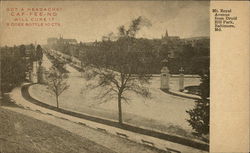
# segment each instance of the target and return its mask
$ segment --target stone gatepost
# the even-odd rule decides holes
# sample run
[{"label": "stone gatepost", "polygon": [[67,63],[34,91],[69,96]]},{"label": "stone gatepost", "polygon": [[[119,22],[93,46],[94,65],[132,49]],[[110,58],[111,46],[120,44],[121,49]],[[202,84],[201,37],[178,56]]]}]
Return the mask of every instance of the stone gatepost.
[{"label": "stone gatepost", "polygon": [[169,90],[169,85],[170,77],[169,70],[167,66],[167,62],[168,62],[166,59],[162,61],[163,65],[162,69],[161,70],[161,89],[165,90]]},{"label": "stone gatepost", "polygon": [[182,66],[179,71],[180,72],[179,79],[179,91],[182,91],[180,92],[184,91],[184,73],[183,75],[184,70]]}]

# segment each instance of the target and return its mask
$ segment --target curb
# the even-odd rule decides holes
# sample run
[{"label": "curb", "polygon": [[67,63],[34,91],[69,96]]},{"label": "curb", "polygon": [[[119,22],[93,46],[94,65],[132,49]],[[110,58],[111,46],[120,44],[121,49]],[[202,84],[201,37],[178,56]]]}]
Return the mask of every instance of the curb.
[{"label": "curb", "polygon": [[159,89],[163,92],[171,95],[172,95],[180,97],[185,98],[196,100],[200,100],[200,98],[187,95],[185,95],[179,94],[170,90]]}]

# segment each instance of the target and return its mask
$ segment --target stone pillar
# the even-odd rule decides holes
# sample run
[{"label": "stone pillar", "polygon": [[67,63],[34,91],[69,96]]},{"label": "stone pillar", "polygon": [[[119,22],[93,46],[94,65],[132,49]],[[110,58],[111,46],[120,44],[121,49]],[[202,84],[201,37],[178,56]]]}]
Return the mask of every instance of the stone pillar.
[{"label": "stone pillar", "polygon": [[161,89],[165,90],[169,90],[169,84],[170,76],[169,71],[167,67],[168,66],[164,66],[161,70]]},{"label": "stone pillar", "polygon": [[183,75],[184,70],[182,66],[179,71],[180,72],[179,79],[179,91],[182,91],[180,92],[184,91],[184,73]]}]

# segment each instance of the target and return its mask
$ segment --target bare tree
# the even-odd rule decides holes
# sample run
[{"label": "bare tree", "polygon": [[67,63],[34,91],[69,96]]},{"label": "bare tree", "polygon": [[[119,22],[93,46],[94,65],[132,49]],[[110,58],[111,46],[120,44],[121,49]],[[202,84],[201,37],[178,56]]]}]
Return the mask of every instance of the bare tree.
[{"label": "bare tree", "polygon": [[[135,56],[135,35],[146,22],[142,17],[138,17],[137,19],[133,20],[131,24],[127,29],[123,26],[119,27],[118,40],[112,41],[109,39],[101,44],[97,52],[99,55],[95,55],[95,60],[90,62],[91,63],[86,63],[85,72],[85,77],[88,81],[93,80],[88,86],[93,89],[98,88],[102,89],[98,97],[103,103],[113,98],[117,99],[118,105],[118,111],[119,123],[122,124],[122,102],[127,102],[130,100],[128,95],[125,94],[128,92],[133,92],[137,94],[146,98],[150,98],[150,93],[148,88],[145,86],[151,82],[149,82],[151,75],[146,73],[146,69],[143,65],[143,61],[139,56]],[[97,60],[100,60],[95,63],[93,62]],[[97,57],[101,55],[101,56],[101,58]]]},{"label": "bare tree", "polygon": [[54,94],[56,98],[57,108],[59,108],[59,97],[63,92],[69,88],[69,84],[68,86],[67,81],[68,76],[67,74],[62,72],[58,70],[54,67],[51,67],[47,75],[47,88]]}]

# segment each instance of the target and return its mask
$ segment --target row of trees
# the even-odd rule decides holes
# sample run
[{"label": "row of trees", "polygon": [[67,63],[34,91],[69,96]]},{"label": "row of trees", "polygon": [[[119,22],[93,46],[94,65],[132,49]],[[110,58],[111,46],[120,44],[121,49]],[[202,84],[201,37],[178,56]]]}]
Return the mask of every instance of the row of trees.
[{"label": "row of trees", "polygon": [[[11,47],[1,47],[1,54],[0,58],[1,66],[1,92],[6,93],[6,92],[10,92],[13,88],[18,86],[25,81],[28,81],[26,76],[30,75],[33,66],[33,62],[38,60],[41,65],[42,61],[43,55],[43,50],[41,46],[39,45],[36,47],[32,44],[28,45],[23,45]],[[66,90],[69,86],[66,81],[68,77],[64,68],[64,63],[61,62],[56,59],[50,59],[53,60],[53,67],[46,74],[46,79],[48,87],[52,93],[56,96],[57,107],[59,107],[59,102],[58,98],[61,93]]]},{"label": "row of trees", "polygon": [[1,59],[0,57],[1,63],[1,90],[3,93],[8,92],[13,88],[19,85],[26,80],[26,76],[28,76],[33,66],[33,61],[41,60],[42,58],[42,49],[40,45],[37,46],[37,48],[32,44],[28,45],[23,45],[11,47],[5,46],[6,47],[1,47]]},{"label": "row of trees", "polygon": [[[190,44],[177,44],[176,46],[179,51],[176,51],[175,57],[169,59],[169,68],[170,72],[175,74],[179,73],[180,66],[184,68],[186,74],[196,74],[200,73],[202,69],[207,69],[209,65],[209,44],[205,45],[208,47],[201,47],[193,46]],[[155,74],[160,73],[161,65],[161,61],[169,56],[169,52],[173,49],[167,45],[162,44],[161,40],[159,39],[152,40],[143,38],[133,38],[134,45],[130,53],[135,55],[133,56],[140,56],[140,60],[144,60],[144,64],[148,66],[147,67],[148,72]],[[56,49],[64,53],[75,57],[79,59],[84,62],[87,60],[96,60],[96,55],[99,55],[101,58],[94,62],[99,63],[103,54],[110,56],[109,59],[114,59],[112,52],[108,54],[103,52],[105,51],[99,48],[104,48],[110,46],[118,45],[118,41],[113,42],[111,38],[100,42],[96,42],[89,44],[80,43],[76,45],[70,44],[64,44],[60,47],[56,47]]]},{"label": "row of trees", "polygon": [[[195,41],[195,43],[189,42],[185,42],[184,40],[173,43],[165,44],[163,39],[154,39],[138,38],[134,37],[130,39],[134,46],[130,48],[130,54],[133,54],[133,56],[139,56],[141,61],[143,59],[144,64],[147,68],[147,72],[156,74],[160,73],[161,65],[161,61],[169,56],[170,52],[175,49],[175,56],[169,59],[169,68],[170,72],[175,74],[179,73],[180,66],[184,68],[186,74],[196,74],[201,73],[202,69],[207,69],[209,66],[209,39],[205,38],[201,38]],[[103,40],[98,42],[89,43],[69,44],[54,44],[53,49],[57,50],[69,55],[80,59],[81,61],[86,62],[86,60],[96,60],[95,63],[101,62],[108,62],[115,59],[113,52],[105,53],[110,46],[114,48],[119,45],[121,39],[119,35],[115,35],[112,33],[105,36]],[[102,58],[106,58],[106,61],[103,61]],[[98,54],[99,59],[95,58]],[[145,25],[150,25],[148,24],[142,23]],[[102,57],[104,56],[110,56],[108,57]]]},{"label": "row of trees", "polygon": [[1,91],[4,93],[8,92],[15,87],[19,85],[23,82],[24,82],[26,77],[26,73],[25,72],[27,71],[24,62],[25,64],[25,60],[17,56],[2,56],[1,54]]}]

